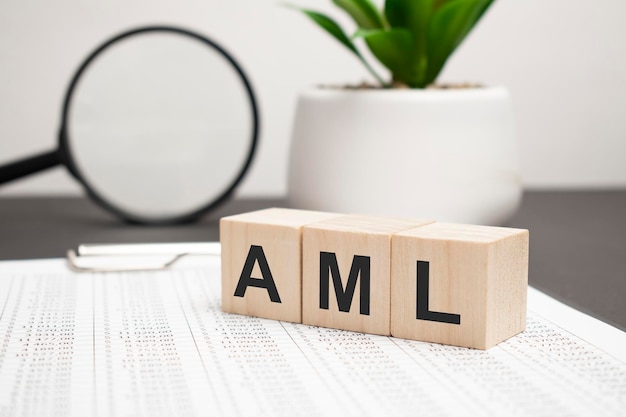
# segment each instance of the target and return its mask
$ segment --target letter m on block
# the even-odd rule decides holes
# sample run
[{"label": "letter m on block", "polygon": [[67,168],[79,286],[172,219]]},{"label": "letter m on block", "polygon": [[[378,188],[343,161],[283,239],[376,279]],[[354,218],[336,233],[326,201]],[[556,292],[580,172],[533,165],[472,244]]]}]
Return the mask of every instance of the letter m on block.
[{"label": "letter m on block", "polygon": [[370,315],[370,257],[355,255],[353,259],[345,289],[343,286],[335,253],[327,252],[320,252],[320,308],[329,310],[330,275],[332,279],[339,310],[343,312],[349,312],[351,307],[358,277],[360,276],[361,280],[360,285],[360,315]]}]

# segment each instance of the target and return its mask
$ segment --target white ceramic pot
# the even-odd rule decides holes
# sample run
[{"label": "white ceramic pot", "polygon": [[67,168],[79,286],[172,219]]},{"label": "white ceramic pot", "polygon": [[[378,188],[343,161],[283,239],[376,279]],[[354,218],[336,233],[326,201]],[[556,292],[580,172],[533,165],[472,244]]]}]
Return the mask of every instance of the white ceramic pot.
[{"label": "white ceramic pot", "polygon": [[500,225],[510,218],[519,205],[522,191],[518,166],[512,106],[508,91],[500,87],[448,90],[348,90],[316,89],[300,94],[296,115],[289,163],[288,196],[290,207],[344,213],[360,213],[387,216],[431,218],[441,221],[464,223]]}]

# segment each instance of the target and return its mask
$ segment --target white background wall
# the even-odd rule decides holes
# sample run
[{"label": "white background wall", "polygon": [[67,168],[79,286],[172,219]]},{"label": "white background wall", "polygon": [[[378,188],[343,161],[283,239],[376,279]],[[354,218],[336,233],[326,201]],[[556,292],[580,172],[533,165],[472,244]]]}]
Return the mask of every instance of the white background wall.
[{"label": "white background wall", "polygon": [[[361,65],[333,40],[297,13],[279,6],[277,0],[103,0],[2,0],[0,12],[0,163],[52,148],[56,145],[62,99],[70,77],[89,51],[115,33],[135,26],[159,23],[181,25],[212,37],[232,52],[248,72],[259,98],[262,118],[260,149],[251,172],[240,190],[241,195],[283,195],[286,190],[287,160],[292,119],[298,90],[319,83],[358,82],[368,77]],[[596,188],[626,187],[626,2],[622,0],[497,0],[482,22],[448,63],[441,81],[477,81],[490,84],[504,84],[511,90],[515,105],[523,179],[526,188]],[[0,195],[19,194],[79,193],[80,189],[61,167],[2,188]],[[327,0],[292,0],[296,3],[339,15]]]}]

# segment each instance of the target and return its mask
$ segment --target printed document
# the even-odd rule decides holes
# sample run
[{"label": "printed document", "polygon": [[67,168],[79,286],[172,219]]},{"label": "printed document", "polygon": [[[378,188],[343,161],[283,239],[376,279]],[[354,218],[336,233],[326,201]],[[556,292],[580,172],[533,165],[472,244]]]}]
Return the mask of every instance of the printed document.
[{"label": "printed document", "polygon": [[186,258],[170,270],[155,272],[100,273],[71,273],[62,259],[0,262],[0,416],[404,416],[623,416],[626,409],[626,333],[568,307],[531,288],[526,331],[487,351],[468,349],[222,313],[220,306],[220,257]]}]

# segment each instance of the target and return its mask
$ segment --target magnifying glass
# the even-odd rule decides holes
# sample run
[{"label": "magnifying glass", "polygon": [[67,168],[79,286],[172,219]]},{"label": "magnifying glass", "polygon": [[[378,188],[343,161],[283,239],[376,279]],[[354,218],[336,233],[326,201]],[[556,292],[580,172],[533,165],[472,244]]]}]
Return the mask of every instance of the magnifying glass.
[{"label": "magnifying glass", "polygon": [[181,28],[159,26],[135,29],[119,34],[98,47],[81,65],[71,81],[64,100],[58,148],[53,150],[0,167],[0,184],[62,164],[85,188],[89,196],[106,209],[125,220],[138,223],[157,224],[191,221],[223,202],[231,195],[248,170],[257,146],[259,119],[256,101],[250,84],[242,69],[224,49],[208,38]]}]

